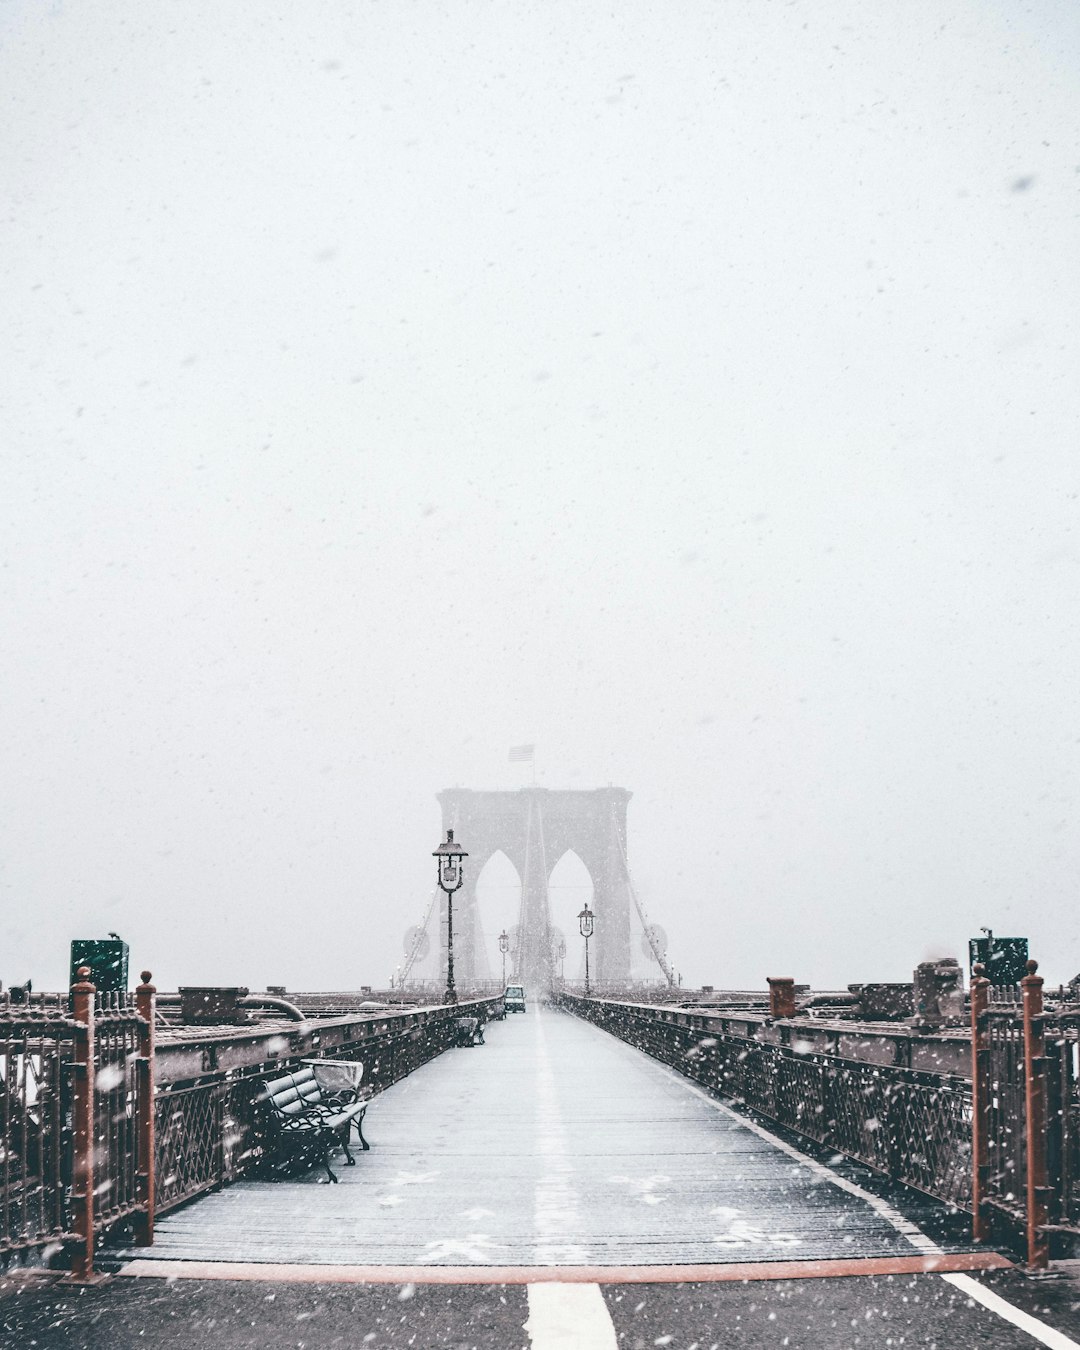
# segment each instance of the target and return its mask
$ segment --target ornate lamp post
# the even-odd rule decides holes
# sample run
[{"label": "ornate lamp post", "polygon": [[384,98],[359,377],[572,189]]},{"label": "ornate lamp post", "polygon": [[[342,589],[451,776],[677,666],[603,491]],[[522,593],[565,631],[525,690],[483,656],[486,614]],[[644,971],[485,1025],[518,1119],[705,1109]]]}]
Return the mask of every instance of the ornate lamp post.
[{"label": "ornate lamp post", "polygon": [[500,934],[498,940],[499,949],[502,957],[502,982],[504,989],[506,985],[506,956],[509,950],[510,939],[508,934],[505,929]]},{"label": "ornate lamp post", "polygon": [[437,873],[438,885],[447,894],[448,914],[448,952],[446,1002],[452,1004],[458,1002],[454,976],[452,902],[453,893],[462,886],[462,859],[468,856],[467,852],[454,842],[454,830],[447,829],[447,838],[432,854],[437,860]]},{"label": "ornate lamp post", "polygon": [[589,954],[589,940],[594,931],[594,914],[586,904],[578,916],[579,922],[579,930],[585,941],[585,996],[590,997]]}]

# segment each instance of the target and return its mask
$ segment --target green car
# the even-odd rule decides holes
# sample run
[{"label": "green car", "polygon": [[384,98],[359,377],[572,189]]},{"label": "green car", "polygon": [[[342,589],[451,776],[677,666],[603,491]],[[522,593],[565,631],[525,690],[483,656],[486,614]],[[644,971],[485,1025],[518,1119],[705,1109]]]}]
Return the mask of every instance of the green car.
[{"label": "green car", "polygon": [[519,984],[511,984],[506,987],[504,998],[504,1004],[506,1012],[520,1012],[524,1013],[526,1009],[524,987]]}]

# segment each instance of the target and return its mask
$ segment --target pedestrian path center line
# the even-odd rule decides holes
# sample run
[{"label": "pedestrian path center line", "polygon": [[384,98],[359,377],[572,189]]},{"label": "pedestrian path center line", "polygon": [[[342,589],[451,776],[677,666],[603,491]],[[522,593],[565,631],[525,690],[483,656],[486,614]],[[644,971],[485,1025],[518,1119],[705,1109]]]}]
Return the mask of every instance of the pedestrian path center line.
[{"label": "pedestrian path center line", "polygon": [[618,1341],[614,1325],[600,1288],[597,1283],[544,1283],[527,1285],[529,1315],[525,1325],[533,1350],[618,1350]]}]

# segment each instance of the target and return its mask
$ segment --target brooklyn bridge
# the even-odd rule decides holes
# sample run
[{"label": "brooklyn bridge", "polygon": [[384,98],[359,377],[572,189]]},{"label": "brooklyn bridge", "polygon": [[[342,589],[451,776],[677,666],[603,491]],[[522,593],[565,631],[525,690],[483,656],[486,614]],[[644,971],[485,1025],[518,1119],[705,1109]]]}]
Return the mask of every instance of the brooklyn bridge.
[{"label": "brooklyn bridge", "polygon": [[[604,916],[591,941],[595,981],[624,987],[638,973],[674,984],[676,979],[666,959],[666,934],[648,920],[632,880],[627,854],[627,806],[632,794],[624,788],[610,786],[593,790],[556,790],[534,787],[502,792],[451,788],[439,794],[445,830],[453,830],[469,851],[462,887],[453,900],[455,967],[463,980],[473,984],[491,979],[476,884],[490,860],[501,853],[515,869],[520,883],[519,917],[507,936],[511,970],[534,990],[550,989],[563,972],[567,934],[553,922],[550,883],[555,868],[570,853],[581,861],[591,882],[593,911]],[[431,951],[430,935],[438,905],[438,954],[435,971],[446,969],[449,905],[446,893],[436,886],[424,923],[410,930],[406,944],[405,980],[421,968],[420,953]]]},{"label": "brooklyn bridge", "polygon": [[[920,963],[910,984],[812,991],[786,972],[754,972],[742,990],[683,989],[632,882],[624,790],[610,785],[593,791],[440,792],[445,840],[435,851],[437,882],[423,921],[406,934],[406,961],[391,990],[252,993],[243,986],[157,991],[147,970],[132,992],[126,945],[117,937],[73,944],[73,988],[53,995],[9,988],[0,1004],[3,1131],[1,1344],[13,1346],[262,1345],[687,1346],[1078,1345],[1073,1255],[1080,1240],[1080,1008],[1075,987],[1049,989],[1016,944],[988,939],[966,982],[958,961]],[[574,943],[592,944],[590,976],[564,978],[565,936],[553,922],[549,878],[568,851],[582,859],[594,888]],[[477,877],[500,851],[520,875],[519,921],[505,935],[506,982],[489,970]]]}]

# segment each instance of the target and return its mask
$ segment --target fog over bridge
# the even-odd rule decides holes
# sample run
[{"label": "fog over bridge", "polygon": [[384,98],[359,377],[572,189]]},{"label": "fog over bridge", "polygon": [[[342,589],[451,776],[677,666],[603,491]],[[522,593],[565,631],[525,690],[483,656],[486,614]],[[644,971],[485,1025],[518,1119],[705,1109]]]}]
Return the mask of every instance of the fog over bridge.
[{"label": "fog over bridge", "polygon": [[[444,832],[450,828],[468,855],[462,887],[454,896],[454,954],[458,978],[464,985],[487,978],[488,970],[477,888],[486,864],[501,852],[515,868],[521,885],[518,919],[511,933],[511,970],[534,990],[549,990],[555,981],[558,932],[553,923],[550,891],[552,872],[568,853],[577,854],[592,880],[596,930],[591,942],[592,974],[599,984],[627,983],[633,977],[635,936],[647,960],[670,985],[676,979],[667,961],[662,930],[650,924],[633,883],[628,862],[627,807],[633,793],[622,787],[610,785],[593,789],[552,789],[534,786],[508,791],[450,788],[439,793]],[[425,923],[407,946],[406,975],[420,954],[424,936],[434,931],[436,910],[433,901]],[[439,893],[437,969],[446,969],[447,899]]]}]

